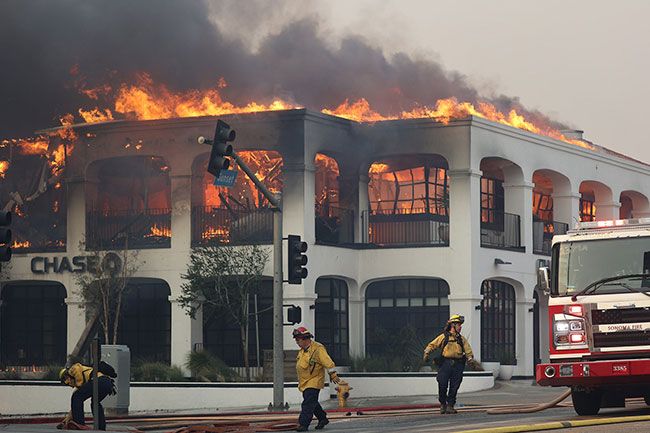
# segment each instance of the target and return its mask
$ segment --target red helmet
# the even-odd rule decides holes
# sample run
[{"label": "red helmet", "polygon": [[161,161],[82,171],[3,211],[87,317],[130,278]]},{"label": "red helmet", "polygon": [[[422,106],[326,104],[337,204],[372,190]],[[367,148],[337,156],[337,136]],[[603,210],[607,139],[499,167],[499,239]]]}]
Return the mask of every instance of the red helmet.
[{"label": "red helmet", "polygon": [[292,334],[294,339],[297,338],[313,338],[313,336],[310,332],[306,327],[299,327],[295,329],[294,329]]}]

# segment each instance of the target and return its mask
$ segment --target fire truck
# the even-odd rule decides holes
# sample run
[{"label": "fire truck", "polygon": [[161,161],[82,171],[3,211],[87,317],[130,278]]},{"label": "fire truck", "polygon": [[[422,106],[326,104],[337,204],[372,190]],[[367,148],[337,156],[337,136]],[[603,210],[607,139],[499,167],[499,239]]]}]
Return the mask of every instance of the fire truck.
[{"label": "fire truck", "polygon": [[624,220],[602,221],[580,223],[566,234],[553,236],[550,268],[544,267],[538,269],[539,285],[549,296],[549,362],[536,365],[536,380],[541,386],[570,387],[574,409],[580,415],[596,415],[602,407],[625,407],[625,398],[643,397],[650,406],[650,218]]}]

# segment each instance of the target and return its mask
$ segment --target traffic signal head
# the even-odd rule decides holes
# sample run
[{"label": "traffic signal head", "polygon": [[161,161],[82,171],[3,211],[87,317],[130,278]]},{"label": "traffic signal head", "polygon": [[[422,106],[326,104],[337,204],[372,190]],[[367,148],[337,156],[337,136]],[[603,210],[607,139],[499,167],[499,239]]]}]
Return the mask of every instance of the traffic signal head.
[{"label": "traffic signal head", "polygon": [[293,306],[293,305],[288,308],[287,314],[288,322],[292,325],[299,323],[302,321],[301,312],[301,307],[299,306]]},{"label": "traffic signal head", "polygon": [[226,157],[231,156],[233,152],[232,145],[227,143],[235,139],[236,135],[235,131],[231,129],[229,125],[222,121],[218,120],[212,145],[207,171],[218,178],[221,170],[227,170],[230,165],[230,161]]},{"label": "traffic signal head", "polygon": [[308,260],[306,255],[302,254],[306,252],[308,247],[306,242],[302,242],[300,236],[296,235],[288,235],[288,284],[301,284],[302,279],[306,278],[308,274],[307,269],[303,267],[306,265]]},{"label": "traffic signal head", "polygon": [[11,212],[0,212],[0,262],[8,262],[11,258],[12,253],[11,250],[12,237],[12,233],[9,227],[12,219]]}]

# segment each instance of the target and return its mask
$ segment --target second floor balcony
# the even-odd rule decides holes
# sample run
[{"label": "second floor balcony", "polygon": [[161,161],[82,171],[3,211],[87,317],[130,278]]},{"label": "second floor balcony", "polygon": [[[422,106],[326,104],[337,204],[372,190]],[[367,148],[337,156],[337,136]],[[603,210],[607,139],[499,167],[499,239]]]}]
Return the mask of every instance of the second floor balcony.
[{"label": "second floor balcony", "polygon": [[401,210],[397,209],[388,211],[377,210],[373,211],[364,211],[363,220],[364,233],[367,233],[367,243],[379,246],[449,246],[449,224],[448,217],[424,212],[426,209],[415,209]]},{"label": "second floor balcony", "polygon": [[270,208],[252,209],[237,209],[225,207],[204,207],[200,206],[192,208],[192,247],[217,245],[271,244],[273,240],[273,212]]},{"label": "second floor balcony", "polygon": [[555,221],[533,220],[533,253],[536,254],[551,256],[552,239],[554,235],[558,235],[565,234],[568,230],[568,224]]},{"label": "second floor balcony", "polygon": [[524,248],[521,243],[520,220],[520,216],[518,215],[497,211],[491,211],[482,213],[481,228],[481,247],[513,250],[521,252]]},{"label": "second floor balcony", "polygon": [[171,209],[146,209],[141,211],[132,210],[112,211],[89,211],[86,216],[86,248],[91,249],[107,250],[112,249],[138,249],[171,248]]}]

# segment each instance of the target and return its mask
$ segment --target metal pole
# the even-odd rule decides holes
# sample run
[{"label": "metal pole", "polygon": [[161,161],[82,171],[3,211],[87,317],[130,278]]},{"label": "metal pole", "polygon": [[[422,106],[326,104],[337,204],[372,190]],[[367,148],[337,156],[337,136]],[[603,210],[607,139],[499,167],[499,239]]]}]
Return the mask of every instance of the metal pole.
[{"label": "metal pole", "polygon": [[93,367],[91,376],[93,384],[92,409],[93,415],[93,430],[99,430],[99,401],[98,378],[97,374],[99,366],[100,349],[99,346],[99,337],[94,337],[92,345],[92,349]]},{"label": "metal pole", "polygon": [[260,341],[259,334],[258,301],[258,296],[256,293],[254,296],[255,317],[256,339],[256,354],[258,371],[261,365],[260,362]]},{"label": "metal pole", "polygon": [[268,189],[256,176],[244,162],[240,158],[237,154],[233,151],[232,157],[236,162],[253,182],[254,182],[257,187],[263,194],[267,198],[274,208],[280,208],[280,202],[276,196],[268,190]]},{"label": "metal pole", "polygon": [[274,240],[273,263],[274,269],[273,292],[273,405],[276,410],[282,409],[284,402],[284,362],[283,339],[283,291],[282,258],[282,214],[279,208],[273,208],[273,215],[274,230],[273,235]]}]

